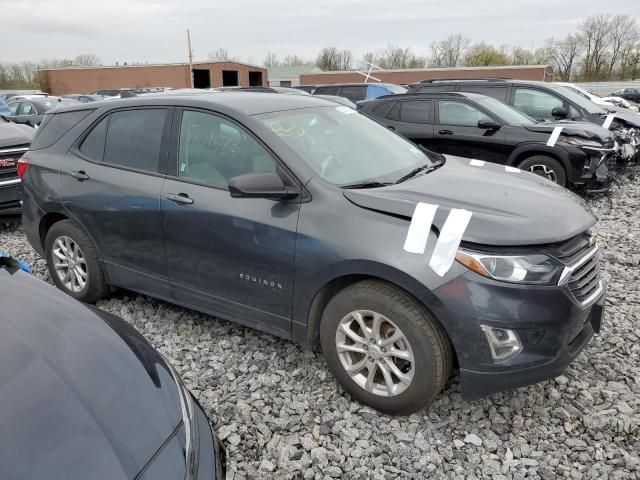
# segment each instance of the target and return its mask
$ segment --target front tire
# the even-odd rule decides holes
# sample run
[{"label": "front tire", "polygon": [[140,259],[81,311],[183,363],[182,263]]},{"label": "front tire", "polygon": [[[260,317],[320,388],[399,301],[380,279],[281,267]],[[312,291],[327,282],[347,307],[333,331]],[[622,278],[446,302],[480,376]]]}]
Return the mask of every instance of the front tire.
[{"label": "front tire", "polygon": [[47,233],[45,244],[45,254],[50,275],[57,287],[74,298],[86,303],[92,303],[108,294],[109,290],[99,259],[97,250],[92,241],[79,225],[71,220],[64,220],[54,224]]},{"label": "front tire", "polygon": [[427,311],[421,304],[401,289],[382,282],[366,280],[352,285],[339,292],[329,302],[322,316],[320,328],[320,339],[324,357],[330,370],[342,387],[350,393],[353,398],[382,412],[393,415],[407,415],[428,405],[444,386],[450,375],[453,356],[452,346],[443,328]]},{"label": "front tire", "polygon": [[518,165],[521,170],[522,170],[539,175],[561,186],[566,186],[566,173],[561,163],[557,160],[551,157],[544,155],[536,155],[526,159]]}]

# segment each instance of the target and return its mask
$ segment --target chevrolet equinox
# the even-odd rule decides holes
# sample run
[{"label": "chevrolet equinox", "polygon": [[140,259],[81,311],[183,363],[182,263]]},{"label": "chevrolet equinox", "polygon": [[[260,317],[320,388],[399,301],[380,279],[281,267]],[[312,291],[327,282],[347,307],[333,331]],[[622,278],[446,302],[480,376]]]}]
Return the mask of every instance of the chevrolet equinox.
[{"label": "chevrolet equinox", "polygon": [[48,114],[18,168],[24,192],[23,221],[28,240],[46,260],[55,285],[77,299],[90,303],[121,287],[201,311],[311,346],[320,345],[330,371],[355,399],[389,414],[406,414],[427,405],[444,386],[454,365],[459,369],[463,398],[468,399],[558,376],[601,328],[605,291],[593,228],[596,220],[579,197],[547,180],[512,167],[439,155],[416,146],[356,111],[318,98],[259,93],[208,93],[198,94],[165,94],[71,107]]}]

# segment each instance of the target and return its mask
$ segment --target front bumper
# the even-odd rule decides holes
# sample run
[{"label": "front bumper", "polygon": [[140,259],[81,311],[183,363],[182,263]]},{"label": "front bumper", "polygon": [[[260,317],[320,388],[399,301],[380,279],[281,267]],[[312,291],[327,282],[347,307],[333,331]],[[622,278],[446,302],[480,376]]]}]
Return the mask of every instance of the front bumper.
[{"label": "front bumper", "polygon": [[[560,375],[600,329],[604,310],[605,288],[586,305],[580,305],[575,299],[567,286],[537,286],[509,284],[486,279],[471,271],[440,287],[436,292],[442,303],[443,312],[439,312],[446,321],[446,327],[458,355],[462,396],[466,400],[473,400],[492,393],[543,381]],[[499,363],[494,362],[488,343],[480,327],[480,324],[516,330],[523,347],[518,355]]]},{"label": "front bumper", "polygon": [[17,178],[11,178],[7,179],[0,179],[0,217],[4,217],[17,216],[21,214],[21,181]]}]

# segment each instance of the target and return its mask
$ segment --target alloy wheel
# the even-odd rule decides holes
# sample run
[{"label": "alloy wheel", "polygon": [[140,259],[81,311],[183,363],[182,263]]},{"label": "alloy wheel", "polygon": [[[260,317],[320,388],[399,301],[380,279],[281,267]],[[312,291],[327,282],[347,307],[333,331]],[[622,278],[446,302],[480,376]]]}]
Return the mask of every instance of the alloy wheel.
[{"label": "alloy wheel", "polygon": [[557,176],[554,170],[545,165],[540,164],[536,164],[529,167],[528,171],[535,174],[545,178],[557,184]]},{"label": "alloy wheel", "polygon": [[78,293],[84,290],[87,284],[88,275],[86,263],[84,255],[77,243],[67,236],[60,236],[54,241],[52,251],[54,269],[59,279],[66,289],[74,293]]},{"label": "alloy wheel", "polygon": [[344,369],[353,381],[368,392],[379,396],[388,397],[399,395],[411,385],[413,379],[415,367],[414,356],[410,345],[405,335],[397,325],[386,317],[376,312],[365,310],[358,310],[350,313],[341,320],[338,326],[335,337],[336,347],[339,358]]}]

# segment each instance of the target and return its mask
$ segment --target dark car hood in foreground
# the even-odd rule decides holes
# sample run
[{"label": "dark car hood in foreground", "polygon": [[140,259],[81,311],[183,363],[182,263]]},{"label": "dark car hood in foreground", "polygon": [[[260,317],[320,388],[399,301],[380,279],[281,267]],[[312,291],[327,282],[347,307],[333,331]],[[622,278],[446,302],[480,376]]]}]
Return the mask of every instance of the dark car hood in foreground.
[{"label": "dark car hood in foreground", "polygon": [[0,149],[21,145],[30,144],[35,134],[35,129],[29,126],[7,122],[1,119],[0,120]]},{"label": "dark car hood in foreground", "polygon": [[598,141],[601,143],[609,143],[612,139],[611,132],[600,126],[587,122],[558,121],[552,122],[542,122],[532,125],[525,125],[524,128],[531,132],[547,133],[551,134],[556,127],[562,127],[561,137],[578,137]]},{"label": "dark car hood in foreground", "polygon": [[588,211],[586,204],[581,198],[564,188],[533,174],[522,172],[516,173],[506,172],[505,167],[487,162],[481,167],[469,166],[469,160],[449,156],[445,165],[430,173],[422,175],[397,185],[379,188],[344,191],[345,197],[358,206],[411,219],[416,203],[421,202],[439,205],[433,224],[437,229],[441,229],[451,208],[461,208],[471,211],[473,215],[463,237],[463,241],[487,245],[505,246],[510,245],[537,245],[566,240],[586,230],[596,222],[596,218]]},{"label": "dark car hood in foreground", "polygon": [[177,387],[160,355],[129,325],[113,316],[106,322],[94,311],[28,274],[0,268],[0,471],[3,480],[40,478],[74,480],[78,479],[107,480],[133,479],[180,423],[182,418]]}]

